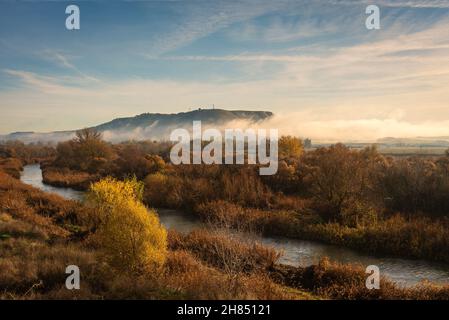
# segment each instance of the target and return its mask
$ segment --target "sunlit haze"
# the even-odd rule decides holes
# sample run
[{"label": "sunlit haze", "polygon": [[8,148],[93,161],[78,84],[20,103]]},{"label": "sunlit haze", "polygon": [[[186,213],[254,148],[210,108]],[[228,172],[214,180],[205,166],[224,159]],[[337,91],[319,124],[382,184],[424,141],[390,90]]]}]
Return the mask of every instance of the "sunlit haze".
[{"label": "sunlit haze", "polygon": [[65,28],[65,3],[56,2],[1,2],[0,9],[0,134],[18,131],[49,131],[75,129],[98,124],[115,118],[149,112],[171,113],[215,106],[223,109],[266,110],[276,114],[269,124],[291,134],[319,139],[368,140],[389,136],[404,137],[449,135],[449,1],[375,1],[380,9],[381,30],[368,30],[365,25],[367,1],[297,1],[267,1],[132,2],[126,3],[80,2],[81,29],[72,32]]}]

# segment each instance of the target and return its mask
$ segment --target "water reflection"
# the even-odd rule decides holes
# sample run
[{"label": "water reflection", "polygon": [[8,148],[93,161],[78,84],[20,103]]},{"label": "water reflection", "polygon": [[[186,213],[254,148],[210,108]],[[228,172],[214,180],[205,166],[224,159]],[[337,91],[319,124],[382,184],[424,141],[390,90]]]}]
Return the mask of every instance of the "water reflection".
[{"label": "water reflection", "polygon": [[52,187],[54,186],[47,185],[42,182],[42,172],[39,164],[29,165],[25,166],[23,171],[21,175],[21,181],[25,183],[33,186],[42,190],[46,192],[53,193],[57,194],[67,199],[76,200],[81,200],[83,197],[83,192],[79,191],[70,188]]}]

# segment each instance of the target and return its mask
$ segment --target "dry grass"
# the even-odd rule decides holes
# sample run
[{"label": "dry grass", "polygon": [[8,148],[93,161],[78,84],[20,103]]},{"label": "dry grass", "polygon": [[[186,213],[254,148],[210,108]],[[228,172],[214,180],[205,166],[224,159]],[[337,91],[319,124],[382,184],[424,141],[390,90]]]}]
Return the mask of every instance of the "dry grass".
[{"label": "dry grass", "polygon": [[295,299],[308,297],[308,295],[286,290],[286,288],[275,283],[266,274],[260,273],[240,274],[231,275],[219,269],[213,268],[197,259],[195,255],[184,250],[177,250],[170,254],[166,264],[166,271],[164,279],[166,286],[182,293],[183,297],[191,299],[259,299],[265,300],[270,299]]},{"label": "dry grass", "polygon": [[50,185],[58,187],[69,187],[74,189],[82,191],[87,190],[92,182],[99,180],[100,176],[98,175],[87,173],[88,172],[75,171],[65,168],[63,169],[54,167],[50,167],[46,166],[48,167],[43,167],[42,176],[43,174],[43,182]]},{"label": "dry grass", "polygon": [[264,271],[274,265],[279,258],[279,254],[273,249],[262,245],[254,241],[244,240],[237,235],[221,230],[196,230],[186,235],[170,230],[169,235],[169,248],[173,250],[186,250],[192,253],[196,257],[211,266],[224,270],[229,273],[249,273],[257,271]]},{"label": "dry grass", "polygon": [[18,238],[18,237],[35,239],[42,240],[49,240],[49,235],[46,231],[41,225],[15,219],[11,215],[4,213],[0,213],[0,239],[14,238]]},{"label": "dry grass", "polygon": [[295,229],[297,223],[296,214],[292,211],[265,210],[249,208],[245,208],[241,206],[220,200],[201,204],[196,207],[195,212],[202,220],[223,228],[232,228],[248,232],[258,233],[266,235],[280,235],[285,236],[294,235]]},{"label": "dry grass", "polygon": [[182,287],[189,297],[195,299],[315,299],[316,297],[306,292],[275,283],[267,271],[272,269],[279,257],[278,253],[272,249],[261,245],[253,241],[244,241],[226,231],[213,230],[213,232],[205,230],[198,230],[186,235],[173,231],[169,231],[169,246],[173,251],[167,261],[166,271],[175,277],[170,279],[170,286],[177,284]]},{"label": "dry grass", "polygon": [[389,254],[404,257],[418,258],[438,261],[449,262],[449,225],[449,221],[443,219],[438,221],[423,217],[415,217],[409,220],[400,215],[396,215],[375,224],[357,228],[353,228],[342,226],[336,223],[318,224],[313,224],[300,226],[298,233],[301,237],[328,242],[337,245],[349,247],[361,250],[375,254]]},{"label": "dry grass", "polygon": [[65,200],[56,195],[48,194],[22,183],[18,180],[0,171],[0,271],[0,298],[9,299],[29,299],[48,298],[57,291],[65,292],[64,298],[75,298],[93,296],[87,284],[81,291],[70,291],[65,289],[65,269],[67,265],[75,264],[83,268],[83,277],[89,284],[94,277],[88,278],[97,267],[94,253],[82,248],[75,242],[70,240],[73,233],[67,227],[76,222],[76,218],[82,211],[81,207],[75,202]]},{"label": "dry grass", "polygon": [[438,261],[449,262],[449,220],[442,218],[437,220],[425,217],[415,217],[407,218],[402,215],[398,214],[392,216],[364,226],[352,227],[345,226],[338,223],[324,223],[318,215],[305,211],[301,213],[296,213],[292,211],[266,210],[247,208],[223,201],[213,201],[197,206],[195,211],[202,220],[224,228],[230,228],[275,236],[277,235],[296,238],[315,240],[356,249],[375,254],[387,254],[405,257],[418,258]]},{"label": "dry grass", "polygon": [[68,229],[72,226],[78,224],[79,217],[84,214],[85,208],[74,201],[66,200],[55,194],[46,193],[22,183],[18,180],[0,171],[0,211],[9,215],[13,218],[22,222],[28,223],[43,230],[48,233],[48,237],[65,237],[69,235]]},{"label": "dry grass", "polygon": [[[86,295],[87,294],[91,295],[90,289],[88,284],[98,280],[96,273],[97,266],[94,253],[84,250],[77,246],[66,244],[58,244],[50,245],[44,242],[21,238],[13,239],[0,242],[0,267],[2,271],[0,274],[0,286],[3,290],[0,294],[3,298],[22,299],[26,299],[43,297],[50,292],[64,289],[73,298]],[[65,289],[65,280],[67,276],[65,272],[66,265],[78,265],[82,271],[83,279],[83,288],[79,291],[75,290],[71,291]]]},{"label": "dry grass", "polygon": [[20,171],[22,170],[23,166],[22,162],[19,160],[15,158],[9,158],[1,159],[0,157],[0,171],[2,171],[11,176],[16,178],[20,178]]},{"label": "dry grass", "polygon": [[286,285],[303,289],[314,293],[322,297],[330,299],[349,299],[353,300],[382,299],[390,300],[395,299],[430,300],[449,300],[449,286],[438,286],[426,284],[421,284],[411,288],[400,288],[386,278],[381,278],[380,289],[375,289],[371,290],[367,289],[365,283],[367,276],[363,267],[356,265],[345,265],[331,262],[326,259],[322,259],[318,265],[314,265],[306,268],[299,268],[283,266],[277,266],[273,271],[273,278],[277,281]]}]

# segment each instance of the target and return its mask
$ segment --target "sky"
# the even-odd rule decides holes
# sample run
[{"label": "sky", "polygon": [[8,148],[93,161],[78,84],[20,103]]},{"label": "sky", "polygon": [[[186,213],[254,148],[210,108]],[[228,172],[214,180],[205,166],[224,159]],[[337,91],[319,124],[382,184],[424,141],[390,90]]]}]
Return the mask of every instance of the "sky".
[{"label": "sky", "polygon": [[[385,137],[449,136],[449,0],[369,0],[215,1],[56,1],[0,2],[0,134],[18,131],[47,131],[76,129],[105,122],[117,117],[130,116],[146,112],[174,113],[202,107],[272,111],[276,115],[270,124],[286,133],[321,139],[361,140]],[[70,4],[77,4],[80,10],[80,30],[67,30],[65,8]],[[380,8],[380,30],[368,30],[365,25],[367,6],[372,4]]]}]

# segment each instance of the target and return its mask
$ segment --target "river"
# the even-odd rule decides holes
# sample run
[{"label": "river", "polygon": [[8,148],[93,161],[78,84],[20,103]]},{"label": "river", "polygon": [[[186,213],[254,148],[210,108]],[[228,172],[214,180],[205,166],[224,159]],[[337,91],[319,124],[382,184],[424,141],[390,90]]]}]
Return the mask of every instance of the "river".
[{"label": "river", "polygon": [[[424,280],[440,284],[449,284],[449,264],[418,260],[374,256],[368,255],[349,249],[332,245],[324,244],[319,242],[275,237],[262,237],[258,240],[264,244],[271,246],[284,253],[278,262],[290,265],[299,266],[306,266],[317,263],[321,257],[328,256],[331,260],[346,263],[358,263],[364,266],[375,265],[379,267],[381,274],[386,276],[393,281],[402,286],[412,286]],[[83,196],[83,192],[78,191],[68,188],[62,188],[50,186],[43,183],[42,178],[42,172],[38,164],[25,166],[20,179],[25,183],[38,188],[44,191],[56,193],[67,199],[78,200],[82,200]],[[200,221],[191,216],[175,210],[157,209],[161,222],[166,228],[172,228],[181,232],[186,232],[205,226]]]}]

